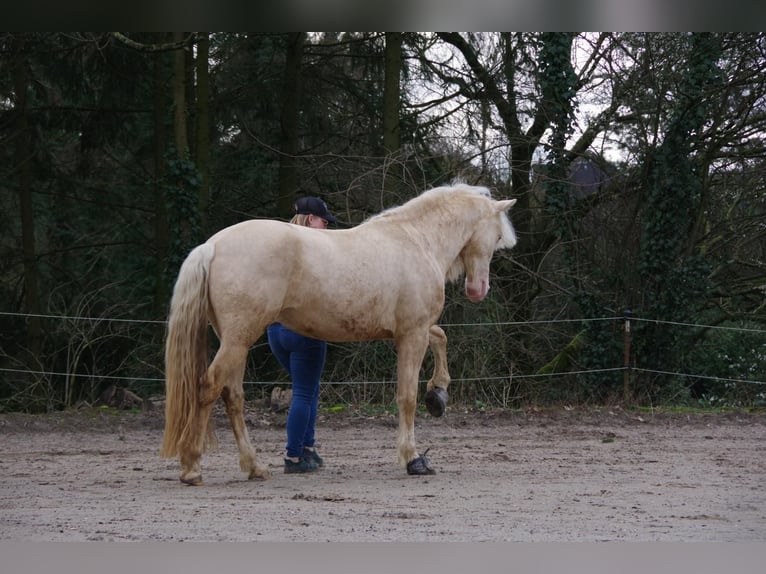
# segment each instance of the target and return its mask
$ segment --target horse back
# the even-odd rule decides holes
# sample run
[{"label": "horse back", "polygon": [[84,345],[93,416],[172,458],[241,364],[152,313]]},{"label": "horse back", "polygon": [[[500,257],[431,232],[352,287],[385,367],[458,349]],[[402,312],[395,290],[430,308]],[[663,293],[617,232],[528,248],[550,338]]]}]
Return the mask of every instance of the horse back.
[{"label": "horse back", "polygon": [[250,220],[225,229],[211,238],[216,250],[210,277],[210,299],[214,314],[233,318],[252,317],[252,329],[259,330],[262,324],[278,321],[304,334],[327,340],[346,341],[392,338],[411,325],[436,320],[444,302],[443,278],[421,250],[415,249],[405,238],[361,226],[347,230],[317,230],[272,220]]}]

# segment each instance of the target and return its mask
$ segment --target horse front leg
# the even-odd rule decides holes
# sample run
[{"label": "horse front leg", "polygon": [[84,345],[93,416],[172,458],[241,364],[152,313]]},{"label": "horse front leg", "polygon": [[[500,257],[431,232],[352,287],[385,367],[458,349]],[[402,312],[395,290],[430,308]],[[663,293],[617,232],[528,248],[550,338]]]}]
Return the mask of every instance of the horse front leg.
[{"label": "horse front leg", "polygon": [[424,399],[428,412],[433,416],[438,417],[442,416],[444,412],[449,398],[447,390],[451,380],[448,370],[447,361],[447,338],[443,330],[435,324],[429,328],[429,343],[434,359],[434,370],[433,375],[427,384],[427,390]]},{"label": "horse front leg", "polygon": [[435,473],[424,456],[418,455],[415,444],[414,427],[415,412],[417,403],[418,376],[428,343],[427,333],[418,333],[397,339],[396,343],[397,351],[397,405],[399,413],[398,438],[397,443],[399,464],[406,467],[408,474],[422,475]]}]

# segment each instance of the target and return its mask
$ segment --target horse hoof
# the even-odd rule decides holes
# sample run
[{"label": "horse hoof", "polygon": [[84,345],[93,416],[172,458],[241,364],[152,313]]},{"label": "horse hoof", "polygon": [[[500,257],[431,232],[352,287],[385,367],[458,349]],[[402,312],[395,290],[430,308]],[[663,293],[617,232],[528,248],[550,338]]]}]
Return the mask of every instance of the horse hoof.
[{"label": "horse hoof", "polygon": [[448,399],[448,394],[446,390],[440,387],[435,387],[426,392],[424,399],[428,412],[435,417],[441,417],[445,410]]},{"label": "horse hoof", "polygon": [[187,485],[194,486],[201,486],[203,483],[201,475],[197,474],[196,475],[184,476],[179,477],[181,482]]},{"label": "horse hoof", "polygon": [[259,467],[251,470],[248,477],[249,480],[266,480],[271,479],[272,475],[269,469],[264,467]]},{"label": "horse hoof", "polygon": [[431,467],[430,462],[424,453],[416,458],[407,463],[406,467],[408,475],[433,475],[437,472]]}]

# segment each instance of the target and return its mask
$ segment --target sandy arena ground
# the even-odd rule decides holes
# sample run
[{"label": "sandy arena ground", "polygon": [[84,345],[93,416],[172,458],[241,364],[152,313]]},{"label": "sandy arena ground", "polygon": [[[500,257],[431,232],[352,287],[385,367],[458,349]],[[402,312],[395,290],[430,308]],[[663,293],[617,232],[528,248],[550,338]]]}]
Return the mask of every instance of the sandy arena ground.
[{"label": "sandy arena ground", "polygon": [[429,457],[438,474],[427,477],[410,477],[396,463],[396,418],[392,415],[364,416],[357,412],[321,414],[318,435],[326,466],[312,475],[283,475],[281,464],[285,415],[250,407],[246,415],[252,439],[275,475],[269,481],[249,481],[239,469],[237,453],[227,421],[219,410],[215,415],[221,445],[203,457],[204,487],[187,487],[178,482],[178,462],[158,458],[163,422],[162,409],[139,413],[97,408],[46,415],[0,414],[0,541],[663,541],[766,541],[766,414],[664,414],[604,408],[542,411],[469,411],[451,406],[440,420],[418,413],[416,435],[420,452],[430,447]]}]

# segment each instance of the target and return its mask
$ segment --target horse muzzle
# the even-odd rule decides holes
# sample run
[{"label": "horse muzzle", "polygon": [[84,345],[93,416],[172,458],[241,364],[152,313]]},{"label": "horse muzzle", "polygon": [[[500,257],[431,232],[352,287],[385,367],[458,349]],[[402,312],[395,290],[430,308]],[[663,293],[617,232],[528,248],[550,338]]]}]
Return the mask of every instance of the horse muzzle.
[{"label": "horse muzzle", "polygon": [[470,281],[466,278],[465,287],[465,293],[469,300],[474,303],[482,301],[486,296],[489,290],[489,283],[486,279]]}]

